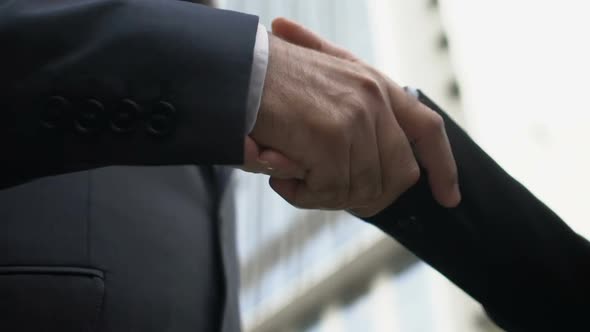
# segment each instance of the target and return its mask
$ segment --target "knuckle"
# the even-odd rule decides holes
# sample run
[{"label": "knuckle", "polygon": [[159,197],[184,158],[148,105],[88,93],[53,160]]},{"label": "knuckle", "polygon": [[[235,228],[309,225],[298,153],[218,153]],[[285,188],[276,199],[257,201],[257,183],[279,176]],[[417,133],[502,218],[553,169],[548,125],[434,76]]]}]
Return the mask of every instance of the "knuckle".
[{"label": "knuckle", "polygon": [[421,175],[421,171],[420,168],[416,162],[414,162],[408,169],[406,173],[407,185],[408,188],[413,186],[417,184],[420,179]]},{"label": "knuckle", "polygon": [[377,96],[382,94],[380,85],[379,81],[372,77],[367,75],[367,76],[362,78],[360,82],[362,89],[371,96]]},{"label": "knuckle", "polygon": [[444,128],[444,121],[442,117],[442,116],[433,112],[432,113],[427,119],[425,122],[424,127],[427,132],[439,132],[443,130]]},{"label": "knuckle", "polygon": [[346,101],[351,109],[355,112],[359,112],[361,113],[366,111],[368,107],[363,97],[356,91],[351,91],[348,95],[348,97]]},{"label": "knuckle", "polygon": [[331,121],[325,124],[321,129],[322,136],[329,140],[328,142],[335,143],[342,145],[348,143],[348,138],[350,134],[351,130],[355,128],[355,121],[362,115],[363,111],[362,107],[354,105],[355,102],[352,97],[346,101],[345,112],[338,112]]},{"label": "knuckle", "polygon": [[351,93],[348,97],[346,101],[347,107],[350,110],[347,113],[348,116],[344,117],[344,126],[348,129],[353,128],[358,125],[359,122],[364,122],[368,117],[369,108],[367,104],[364,100],[362,96],[357,93]]}]

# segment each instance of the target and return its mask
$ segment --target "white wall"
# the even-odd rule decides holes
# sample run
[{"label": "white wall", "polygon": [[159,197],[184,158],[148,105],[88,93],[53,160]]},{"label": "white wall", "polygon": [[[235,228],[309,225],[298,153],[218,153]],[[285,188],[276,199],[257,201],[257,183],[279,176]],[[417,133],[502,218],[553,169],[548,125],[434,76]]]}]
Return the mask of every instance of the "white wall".
[{"label": "white wall", "polygon": [[590,88],[590,37],[590,2],[582,0],[442,0],[443,21],[449,32],[454,66],[462,84],[465,115],[470,132],[490,154],[577,230],[586,236],[590,236],[590,210],[585,207],[590,201],[590,108],[589,104]]}]

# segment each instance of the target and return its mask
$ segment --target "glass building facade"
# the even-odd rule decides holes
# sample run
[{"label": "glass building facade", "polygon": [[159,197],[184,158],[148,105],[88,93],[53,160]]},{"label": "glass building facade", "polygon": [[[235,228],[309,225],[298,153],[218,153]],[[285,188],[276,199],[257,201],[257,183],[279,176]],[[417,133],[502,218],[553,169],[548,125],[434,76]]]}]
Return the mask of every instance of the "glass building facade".
[{"label": "glass building facade", "polygon": [[[241,303],[245,329],[249,331],[330,331],[439,331],[432,309],[436,304],[446,306],[446,299],[436,302],[428,286],[435,273],[373,227],[343,212],[302,211],[292,208],[270,189],[265,177],[240,173],[236,178],[237,190],[238,232],[242,279]],[[449,92],[454,80],[445,47],[439,40],[444,37],[435,8],[426,0],[420,5],[409,5],[401,1],[316,0],[220,0],[221,7],[257,14],[268,28],[273,17],[285,16],[294,19],[317,32],[326,38],[350,50],[362,59],[386,72],[395,72],[397,80],[412,82],[432,92],[460,117],[458,96]],[[418,67],[411,69],[413,63],[433,63],[438,69],[424,74],[429,68]],[[410,32],[416,29],[427,33],[418,39]],[[398,48],[407,50],[405,55],[397,52]],[[401,22],[401,26],[392,25],[393,20]],[[399,33],[400,28],[407,29],[407,33]],[[423,50],[429,47],[429,52],[423,54]],[[406,17],[416,15],[411,21]]]},{"label": "glass building facade", "polygon": [[[241,173],[236,177],[239,245],[242,279],[241,304],[245,330],[258,332],[283,331],[353,332],[362,331],[445,331],[432,312],[435,306],[449,306],[445,297],[435,302],[432,281],[434,272],[373,227],[343,212],[322,212],[297,210],[285,202],[269,188],[266,177]],[[270,27],[272,18],[283,16],[296,20],[330,40],[350,50],[363,60],[387,72],[394,72],[397,80],[412,82],[430,91],[460,118],[458,95],[450,93],[454,78],[444,45],[440,45],[443,32],[434,7],[426,0],[420,5],[409,5],[401,1],[315,0],[227,0],[218,2],[222,7],[258,15],[265,26]],[[418,63],[431,63],[438,68],[425,74],[430,68],[407,68]],[[428,34],[418,38],[410,32],[415,28]],[[401,26],[392,25],[393,20],[400,21]],[[398,48],[406,50],[406,54],[397,53]],[[407,29],[406,33],[399,33],[401,28]],[[413,15],[417,16],[410,20],[406,18]],[[429,47],[429,53],[421,53]]]},{"label": "glass building facade", "polygon": [[[555,0],[540,3],[532,0],[482,2],[466,0],[219,0],[220,7],[256,14],[267,28],[274,17],[283,16],[296,20],[375,66],[399,83],[419,87],[443,107],[503,166],[543,199],[583,235],[590,235],[590,214],[583,203],[587,201],[584,189],[590,187],[590,155],[580,153],[574,142],[589,141],[590,113],[576,114],[576,105],[584,105],[589,48],[582,49],[579,42],[590,25],[585,17],[590,5],[569,1],[567,6]],[[441,276],[374,228],[344,213],[303,211],[292,208],[270,189],[265,177],[241,173],[236,177],[240,259],[242,266],[242,311],[245,330],[258,332],[293,331],[333,332],[346,331],[458,332],[497,331],[476,303]],[[571,82],[570,91],[557,90],[535,75],[539,72],[552,82]],[[556,109],[566,113],[567,122],[554,115]],[[559,53],[569,51],[568,62],[564,63]],[[522,13],[527,13],[527,26],[522,26]],[[564,164],[569,165],[567,175],[562,172]]]}]

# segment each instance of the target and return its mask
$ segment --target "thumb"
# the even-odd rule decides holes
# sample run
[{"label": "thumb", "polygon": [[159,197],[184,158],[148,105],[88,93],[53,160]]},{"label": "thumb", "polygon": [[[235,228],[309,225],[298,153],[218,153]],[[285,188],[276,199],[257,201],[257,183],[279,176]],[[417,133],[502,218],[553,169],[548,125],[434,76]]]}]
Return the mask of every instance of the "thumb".
[{"label": "thumb", "polygon": [[335,45],[295,22],[281,17],[272,21],[272,30],[273,34],[282,39],[293,44],[306,48],[311,49],[350,61],[358,61],[358,59],[351,53],[346,50]]}]

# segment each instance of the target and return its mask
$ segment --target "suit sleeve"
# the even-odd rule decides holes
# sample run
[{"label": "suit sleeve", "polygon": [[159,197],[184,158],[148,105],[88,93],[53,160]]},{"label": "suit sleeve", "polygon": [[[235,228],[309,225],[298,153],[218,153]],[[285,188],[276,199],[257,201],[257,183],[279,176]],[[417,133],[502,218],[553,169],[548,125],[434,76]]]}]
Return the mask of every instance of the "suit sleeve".
[{"label": "suit sleeve", "polygon": [[447,131],[458,165],[463,201],[456,209],[446,209],[437,204],[432,196],[425,178],[387,209],[367,220],[394,238],[481,303],[492,319],[500,326],[509,331],[577,331],[587,324],[587,313],[590,308],[590,244],[569,228],[561,219],[503,170],[469,138],[467,134],[435,104],[420,92],[421,101],[444,117]]},{"label": "suit sleeve", "polygon": [[0,187],[7,187],[36,177],[110,165],[240,164],[242,160],[248,90],[258,21],[257,17],[178,1],[162,0],[0,0],[0,39],[2,43],[0,66]]}]

